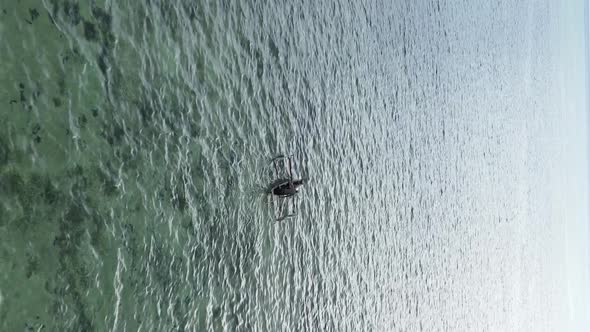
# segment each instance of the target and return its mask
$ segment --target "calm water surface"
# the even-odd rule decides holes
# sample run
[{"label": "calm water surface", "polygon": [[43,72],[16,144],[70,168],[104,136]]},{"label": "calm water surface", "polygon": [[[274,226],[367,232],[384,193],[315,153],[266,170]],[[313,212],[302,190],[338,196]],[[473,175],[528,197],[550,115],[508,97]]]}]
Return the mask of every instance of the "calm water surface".
[{"label": "calm water surface", "polygon": [[[555,45],[559,34],[554,1],[249,1],[24,1],[4,1],[0,6],[0,324],[1,331],[251,331],[517,331],[549,329],[562,311],[551,304],[558,277],[546,265],[559,257],[551,247],[556,226],[548,206],[552,194],[545,185],[555,179],[555,140],[560,134],[556,76],[559,70]],[[297,199],[298,217],[275,223],[273,207],[264,190],[272,180],[269,159],[280,153],[293,153],[298,174],[311,178]]]}]

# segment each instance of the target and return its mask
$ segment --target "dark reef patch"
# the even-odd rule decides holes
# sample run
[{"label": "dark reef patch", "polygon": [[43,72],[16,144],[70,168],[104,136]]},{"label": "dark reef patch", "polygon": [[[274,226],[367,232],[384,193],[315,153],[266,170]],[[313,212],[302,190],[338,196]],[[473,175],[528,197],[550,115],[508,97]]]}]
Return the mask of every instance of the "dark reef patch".
[{"label": "dark reef patch", "polygon": [[102,9],[94,6],[92,9],[92,14],[99,24],[99,27],[102,32],[106,32],[110,30],[111,30],[112,24],[112,16]]},{"label": "dark reef patch", "polygon": [[65,14],[66,21],[72,25],[77,26],[80,22],[82,19],[80,13],[79,4],[76,2],[64,1],[63,4],[64,16]]},{"label": "dark reef patch", "polygon": [[57,81],[58,89],[60,95],[65,96],[67,91],[66,86],[65,75],[63,74],[61,74]]},{"label": "dark reef patch", "polygon": [[84,21],[84,36],[87,40],[92,41],[97,41],[98,39],[98,33],[96,29],[95,25],[90,22],[86,21]]},{"label": "dark reef patch", "polygon": [[40,124],[35,124],[37,125],[34,125],[31,131],[32,136],[35,143],[39,143],[41,142],[41,138],[39,134],[41,128]]},{"label": "dark reef patch", "polygon": [[3,192],[9,194],[17,195],[21,194],[24,190],[24,182],[21,176],[17,172],[11,171],[13,172],[8,172],[0,177],[0,192]]},{"label": "dark reef patch", "polygon": [[69,209],[66,213],[64,217],[64,222],[68,224],[69,225],[77,225],[82,224],[85,219],[87,216],[87,214],[82,205],[78,203],[74,203],[76,204],[71,205]]},{"label": "dark reef patch", "polygon": [[29,9],[29,11],[30,19],[24,19],[28,24],[32,25],[33,23],[39,15],[38,11],[35,9]]},{"label": "dark reef patch", "polygon": [[86,116],[83,113],[82,115],[78,117],[78,127],[82,129],[86,127],[88,121]]},{"label": "dark reef patch", "polygon": [[276,62],[280,61],[279,60],[279,50],[277,46],[272,38],[269,38],[268,44],[271,55]]},{"label": "dark reef patch", "polygon": [[[54,244],[59,250],[59,267],[57,277],[58,286],[54,289],[56,305],[65,299],[72,303],[72,307],[76,314],[77,319],[73,331],[93,331],[94,329],[91,319],[88,316],[86,306],[83,301],[84,295],[90,284],[88,269],[80,258],[80,254],[78,251],[84,236],[84,228],[79,226],[73,225],[66,220],[60,226],[60,234],[55,239]],[[76,219],[83,217],[82,212],[74,207],[74,213],[71,209],[68,213],[69,217]]]},{"label": "dark reef patch", "polygon": [[58,97],[54,97],[53,96],[52,101],[55,107],[61,107],[62,105],[62,100]]},{"label": "dark reef patch", "polygon": [[100,135],[107,141],[109,145],[113,146],[121,144],[125,134],[125,129],[120,125],[116,123],[112,123],[105,126],[103,130]]},{"label": "dark reef patch", "polygon": [[10,151],[8,146],[0,136],[0,167],[8,163]]},{"label": "dark reef patch", "polygon": [[31,8],[30,10],[29,8],[29,13],[31,22],[35,21],[39,16],[39,12],[35,8]]},{"label": "dark reef patch", "polygon": [[36,124],[31,128],[33,129],[31,131],[33,135],[37,135],[41,129],[41,128],[40,124]]},{"label": "dark reef patch", "polygon": [[23,83],[19,83],[19,96],[20,102],[26,102],[25,92],[24,91],[25,87]]}]

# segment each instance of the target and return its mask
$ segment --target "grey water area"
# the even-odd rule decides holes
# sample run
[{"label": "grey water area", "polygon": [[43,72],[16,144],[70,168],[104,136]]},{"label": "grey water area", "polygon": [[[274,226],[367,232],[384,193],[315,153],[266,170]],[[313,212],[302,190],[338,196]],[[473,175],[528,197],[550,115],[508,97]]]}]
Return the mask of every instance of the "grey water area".
[{"label": "grey water area", "polygon": [[[551,184],[559,180],[557,141],[563,133],[558,76],[562,64],[555,46],[560,40],[560,24],[555,1],[309,1],[22,0],[0,2],[0,331],[538,331],[551,327],[564,311],[553,304],[559,278],[560,255]],[[274,180],[270,161],[276,154],[293,154],[296,174],[310,179],[297,196],[297,216],[280,222],[274,221],[273,204],[265,189]]]}]

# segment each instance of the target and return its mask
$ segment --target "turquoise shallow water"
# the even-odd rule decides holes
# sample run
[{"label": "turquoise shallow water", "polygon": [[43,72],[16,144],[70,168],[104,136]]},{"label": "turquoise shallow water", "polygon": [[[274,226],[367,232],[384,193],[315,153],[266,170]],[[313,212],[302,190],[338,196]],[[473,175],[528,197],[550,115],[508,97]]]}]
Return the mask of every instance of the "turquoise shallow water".
[{"label": "turquoise shallow water", "polygon": [[[475,2],[425,1],[414,4],[397,1],[277,1],[93,1],[23,1],[0,4],[0,331],[222,331],[364,331],[549,330],[563,311],[552,306],[559,273],[546,267],[560,260],[553,246],[556,225],[549,203],[553,198],[548,185],[559,180],[555,159],[562,152],[555,143],[562,133],[558,111],[558,52],[551,46],[559,40],[559,27],[552,1]],[[272,180],[269,159],[280,153],[294,153],[297,172],[311,179],[297,198],[298,217],[274,223],[273,206],[264,190]]]}]

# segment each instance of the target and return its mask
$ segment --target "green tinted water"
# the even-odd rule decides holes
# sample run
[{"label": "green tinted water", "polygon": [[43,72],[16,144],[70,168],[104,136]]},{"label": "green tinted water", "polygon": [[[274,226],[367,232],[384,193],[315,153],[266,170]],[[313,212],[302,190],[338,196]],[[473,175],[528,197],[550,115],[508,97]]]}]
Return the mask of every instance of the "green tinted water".
[{"label": "green tinted water", "polygon": [[[420,4],[343,2],[249,3],[182,1],[30,1],[0,4],[0,270],[0,330],[90,331],[311,330],[447,330],[468,329],[517,330],[546,322],[529,319],[554,304],[546,300],[552,275],[545,274],[539,257],[552,248],[545,243],[556,226],[547,210],[550,193],[537,179],[555,180],[550,156],[558,149],[549,143],[560,134],[553,126],[556,84],[553,79],[559,66],[553,50],[542,46],[558,37],[550,2],[462,4],[428,1]],[[298,217],[281,223],[274,222],[273,207],[264,191],[273,180],[269,160],[279,153],[294,153],[298,173],[312,178],[298,199]],[[527,276],[536,276],[540,281],[526,284]]]}]

